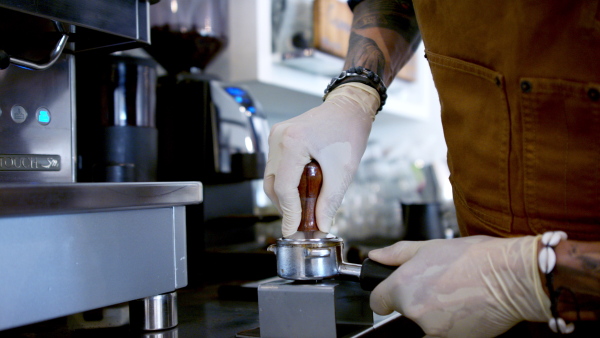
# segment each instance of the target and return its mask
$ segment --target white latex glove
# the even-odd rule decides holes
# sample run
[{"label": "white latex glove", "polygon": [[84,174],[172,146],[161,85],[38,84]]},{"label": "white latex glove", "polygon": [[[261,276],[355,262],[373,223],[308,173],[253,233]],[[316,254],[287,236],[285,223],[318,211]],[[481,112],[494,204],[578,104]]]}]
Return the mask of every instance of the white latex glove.
[{"label": "white latex glove", "polygon": [[484,236],[474,236],[449,240],[436,240],[417,242],[404,241],[385,248],[371,251],[368,257],[383,264],[400,266],[394,273],[375,288],[371,295],[370,303],[374,312],[384,315],[395,310],[416,322],[428,336],[453,337],[495,337],[521,321],[547,322],[551,318],[550,301],[542,287],[537,261],[539,237],[499,238]]},{"label": "white latex glove", "polygon": [[301,206],[298,189],[301,175],[305,165],[314,159],[319,163],[323,174],[323,183],[316,207],[316,219],[319,229],[324,232],[329,232],[333,218],[342,201],[344,195],[353,178],[365,149],[375,115],[379,106],[379,95],[375,89],[361,83],[348,83],[338,87],[327,95],[326,101],[319,106],[291,119],[274,125],[271,130],[269,138],[269,152],[264,181],[264,190],[282,214],[282,232],[284,237],[296,232],[301,220]]}]

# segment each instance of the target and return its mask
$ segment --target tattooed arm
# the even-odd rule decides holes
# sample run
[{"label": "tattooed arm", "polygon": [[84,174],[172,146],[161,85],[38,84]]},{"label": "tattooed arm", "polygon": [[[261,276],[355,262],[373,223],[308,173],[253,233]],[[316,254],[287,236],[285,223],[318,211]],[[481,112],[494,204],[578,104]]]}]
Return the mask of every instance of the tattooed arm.
[{"label": "tattooed arm", "polygon": [[566,240],[566,241],[561,241],[556,248],[557,260],[557,264],[554,273],[554,289],[562,288],[566,290],[561,292],[559,297],[558,310],[560,315],[567,320],[573,321],[577,319],[577,312],[575,299],[579,308],[579,312],[581,320],[600,320],[600,242],[586,242]]},{"label": "tattooed arm", "polygon": [[[355,77],[341,84],[328,94],[324,103],[302,114],[273,126],[269,138],[269,155],[265,171],[264,190],[282,215],[282,234],[287,237],[295,233],[301,218],[300,198],[297,189],[304,166],[313,159],[320,163],[323,174],[323,184],[316,206],[316,217],[320,231],[328,232],[336,212],[355,173],[366,147],[372,124],[381,102],[381,96],[376,90]],[[376,72],[388,86],[402,66],[407,62],[420,40],[420,36],[411,2],[396,0],[366,0],[355,6],[350,45],[344,70],[354,66],[361,66]]]},{"label": "tattooed arm", "polygon": [[[324,178],[322,187],[316,207],[316,217],[319,229],[327,233],[346,191],[355,174],[367,143],[373,121],[381,102],[381,97],[377,90],[363,83],[357,83],[365,80],[354,77],[341,84],[328,94],[323,104],[289,120],[276,124],[272,127],[269,139],[269,155],[265,171],[264,190],[282,215],[282,234],[287,237],[295,233],[301,218],[300,198],[297,189],[304,166],[313,159],[320,163]],[[414,12],[411,1],[389,0],[365,0],[355,7],[349,49],[344,70],[354,66],[361,66],[376,72],[388,86],[413,53],[420,40]]]},{"label": "tattooed arm", "polygon": [[355,66],[362,66],[375,72],[389,85],[405,63],[408,61],[421,40],[413,8],[412,1],[392,0],[365,0],[357,5],[353,10],[354,16],[351,32],[349,48],[344,67],[346,69]]}]

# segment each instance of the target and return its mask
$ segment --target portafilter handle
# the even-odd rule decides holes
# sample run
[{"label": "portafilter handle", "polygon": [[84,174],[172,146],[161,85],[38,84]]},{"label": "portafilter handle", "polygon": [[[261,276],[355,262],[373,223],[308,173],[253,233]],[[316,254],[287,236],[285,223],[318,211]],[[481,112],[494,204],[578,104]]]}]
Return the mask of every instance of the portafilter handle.
[{"label": "portafilter handle", "polygon": [[361,288],[367,291],[372,291],[380,283],[385,279],[391,275],[398,267],[396,266],[390,266],[379,263],[368,258],[363,261],[359,277]]},{"label": "portafilter handle", "polygon": [[392,274],[398,267],[396,266],[390,266],[379,263],[368,258],[366,258],[361,265],[357,264],[342,262],[338,267],[338,271],[340,275],[353,276],[359,280],[361,288],[366,291],[373,291],[376,286]]},{"label": "portafilter handle", "polygon": [[313,160],[305,166],[298,188],[300,196],[302,210],[301,221],[297,231],[303,231],[310,232],[319,230],[316,220],[315,212],[317,199],[320,192],[323,180],[322,172],[319,163]]}]

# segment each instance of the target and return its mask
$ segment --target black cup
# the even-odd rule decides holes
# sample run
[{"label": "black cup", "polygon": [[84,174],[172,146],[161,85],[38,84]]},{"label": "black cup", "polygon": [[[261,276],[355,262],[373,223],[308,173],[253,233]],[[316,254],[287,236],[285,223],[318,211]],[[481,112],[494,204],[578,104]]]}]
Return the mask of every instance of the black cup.
[{"label": "black cup", "polygon": [[406,229],[404,240],[424,240],[445,238],[444,231],[441,220],[441,209],[439,203],[421,203],[407,204],[401,203],[403,223]]}]

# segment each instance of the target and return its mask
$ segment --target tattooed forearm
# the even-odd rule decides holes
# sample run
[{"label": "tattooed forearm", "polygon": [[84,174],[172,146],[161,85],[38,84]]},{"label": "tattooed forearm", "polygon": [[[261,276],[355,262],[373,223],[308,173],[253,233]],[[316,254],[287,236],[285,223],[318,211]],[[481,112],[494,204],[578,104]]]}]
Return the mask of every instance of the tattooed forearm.
[{"label": "tattooed forearm", "polygon": [[355,7],[349,47],[345,68],[356,66],[362,66],[374,71],[389,85],[400,69],[408,60],[420,42],[420,36],[414,10],[411,1],[389,0],[365,0]]},{"label": "tattooed forearm", "polygon": [[567,241],[562,250],[564,258],[560,262],[564,262],[566,266],[575,271],[579,271],[580,273],[589,274],[600,280],[600,252],[595,251],[592,242]]},{"label": "tattooed forearm", "polygon": [[587,256],[584,255],[577,258],[579,259],[581,263],[583,268],[588,271],[597,275],[599,275],[600,269],[600,261],[597,257],[593,257]]},{"label": "tattooed forearm", "polygon": [[559,312],[564,313],[564,317],[568,320],[574,320],[578,316],[595,320],[600,318],[600,242],[569,241],[562,242],[555,248],[557,255],[557,260],[556,267],[554,271],[554,283],[555,289],[567,290],[559,295]]},{"label": "tattooed forearm", "polygon": [[355,17],[353,27],[354,29],[358,30],[375,27],[383,28],[391,30],[402,36],[403,39],[411,44],[414,40],[418,40],[418,27],[414,10],[412,5],[412,1],[373,1],[366,11]]},{"label": "tattooed forearm", "polygon": [[359,65],[374,71],[380,75],[384,73],[385,64],[386,62],[383,54],[377,45],[376,42],[369,38],[351,32],[350,41],[350,46],[346,62],[354,66]]}]

